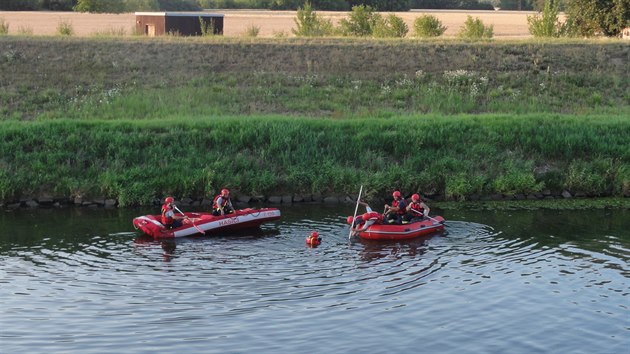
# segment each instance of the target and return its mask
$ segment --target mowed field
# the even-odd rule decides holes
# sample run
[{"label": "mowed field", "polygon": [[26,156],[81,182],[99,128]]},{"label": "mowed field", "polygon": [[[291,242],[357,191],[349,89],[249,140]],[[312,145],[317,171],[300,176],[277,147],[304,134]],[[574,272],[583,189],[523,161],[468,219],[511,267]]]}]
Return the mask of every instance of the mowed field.
[{"label": "mowed field", "polygon": [[[65,12],[0,12],[0,18],[9,23],[9,33],[14,34],[27,32],[36,35],[55,35],[60,23],[69,23],[72,27],[76,36],[89,36],[100,33],[114,32],[131,35],[135,26],[135,17],[134,13],[116,14],[96,14]],[[527,38],[531,36],[528,31],[527,16],[531,16],[535,12],[499,11],[477,11],[416,10],[409,12],[399,12],[394,14],[404,19],[410,29],[409,37],[413,32],[413,23],[416,18],[424,14],[430,14],[438,18],[447,29],[445,36],[456,36],[468,15],[482,20],[485,25],[493,25],[495,38]],[[259,29],[258,37],[293,36],[292,31],[295,27],[296,11],[232,10],[213,10],[212,13],[224,14],[224,35],[228,37],[245,36],[248,28],[253,26]],[[334,12],[318,11],[318,15],[331,19],[335,25],[341,19],[348,16],[348,12]]]}]

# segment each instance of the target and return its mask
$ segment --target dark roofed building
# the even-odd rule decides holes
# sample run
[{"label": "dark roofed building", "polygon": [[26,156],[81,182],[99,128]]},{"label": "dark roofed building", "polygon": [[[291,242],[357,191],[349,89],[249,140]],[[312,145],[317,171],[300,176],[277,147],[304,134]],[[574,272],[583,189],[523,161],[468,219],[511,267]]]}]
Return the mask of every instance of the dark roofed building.
[{"label": "dark roofed building", "polygon": [[218,35],[223,34],[224,15],[199,12],[195,13],[185,12],[136,12],[136,31],[145,35],[154,36],[169,34],[175,34],[185,36],[200,36],[206,33]]}]

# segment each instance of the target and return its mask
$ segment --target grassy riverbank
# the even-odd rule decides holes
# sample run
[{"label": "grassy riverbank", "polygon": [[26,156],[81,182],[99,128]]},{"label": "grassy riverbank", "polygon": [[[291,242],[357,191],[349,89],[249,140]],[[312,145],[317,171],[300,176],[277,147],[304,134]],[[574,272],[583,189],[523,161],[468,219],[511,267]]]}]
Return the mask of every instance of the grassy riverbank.
[{"label": "grassy riverbank", "polygon": [[162,38],[158,39],[76,39],[13,37],[0,38],[0,170],[0,201],[9,202],[24,196],[97,197],[116,198],[120,205],[148,204],[164,195],[208,197],[224,186],[246,195],[319,194],[355,194],[359,184],[367,185],[369,197],[383,197],[394,188],[457,200],[496,195],[539,196],[567,191],[584,196],[621,196],[630,194],[630,83],[627,65],[630,47],[620,42],[501,42],[330,40],[252,40]]},{"label": "grassy riverbank", "polygon": [[479,115],[475,116],[423,116],[342,120],[328,119],[297,119],[293,117],[238,117],[132,121],[79,121],[5,122],[0,132],[3,169],[0,176],[0,198],[6,200],[21,195],[39,195],[46,192],[63,196],[103,196],[115,198],[123,205],[144,204],[166,194],[181,196],[208,196],[224,185],[244,194],[280,195],[287,193],[355,193],[359,184],[367,185],[370,195],[380,197],[393,188],[461,199],[477,195],[504,194],[508,195],[541,193],[545,190],[579,192],[589,196],[626,195],[630,188],[630,152],[627,138],[630,134],[630,119],[616,117],[518,116]]}]

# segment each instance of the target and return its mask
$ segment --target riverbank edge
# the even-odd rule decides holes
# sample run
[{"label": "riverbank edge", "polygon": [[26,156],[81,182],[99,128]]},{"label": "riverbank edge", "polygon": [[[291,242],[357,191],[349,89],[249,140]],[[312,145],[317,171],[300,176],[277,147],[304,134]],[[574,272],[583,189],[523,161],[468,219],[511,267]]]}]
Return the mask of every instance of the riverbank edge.
[{"label": "riverbank edge", "polygon": [[[588,196],[582,193],[573,194],[566,190],[558,193],[547,190],[540,193],[530,194],[473,196],[465,201],[446,201],[443,196],[423,197],[427,203],[437,203],[441,205],[463,205],[468,203],[489,202],[517,202],[517,206],[529,202],[584,201],[589,201],[590,206],[608,207],[612,204],[622,208],[630,208],[630,193],[622,197],[602,196]],[[276,206],[284,206],[296,204],[352,204],[356,203],[356,197],[341,194],[331,195],[312,194],[308,195],[292,195],[260,196],[239,195],[232,199],[234,203],[239,209],[255,205]],[[43,197],[27,197],[8,202],[0,203],[0,209],[9,210],[24,209],[77,207],[82,208],[116,208],[120,206],[117,200],[103,197],[91,199],[85,199],[81,197],[70,198],[42,196]],[[213,199],[207,198],[196,198],[186,197],[176,202],[177,206],[198,208],[211,207]],[[157,198],[153,201],[152,206],[160,206],[163,201]],[[373,202],[387,202],[388,198],[379,198],[371,200]],[[616,201],[613,203],[606,203],[606,201]],[[604,201],[603,204],[597,201]]]}]

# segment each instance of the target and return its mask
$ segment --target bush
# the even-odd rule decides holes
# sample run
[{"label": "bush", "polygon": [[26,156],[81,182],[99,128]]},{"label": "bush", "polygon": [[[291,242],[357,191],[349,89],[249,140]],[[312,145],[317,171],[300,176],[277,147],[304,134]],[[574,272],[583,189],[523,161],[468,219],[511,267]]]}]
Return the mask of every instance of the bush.
[{"label": "bush", "polygon": [[260,31],[260,27],[253,25],[249,25],[251,26],[248,26],[245,32],[245,36],[250,37],[257,37]]},{"label": "bush", "polygon": [[469,14],[464,24],[461,28],[459,34],[460,38],[473,39],[482,39],[486,38],[488,39],[493,37],[493,25],[485,26],[482,21],[478,18],[473,19]]},{"label": "bush", "polygon": [[340,22],[341,31],[344,36],[355,36],[362,37],[371,36],[373,33],[373,28],[375,27],[375,23],[380,15],[374,13],[373,7],[360,5],[353,7],[348,19],[343,18]]},{"label": "bush", "polygon": [[297,36],[310,37],[318,37],[332,35],[334,32],[334,28],[331,21],[320,17],[313,10],[311,5],[308,1],[303,8],[299,8],[297,12],[297,17],[295,21],[297,29],[292,29],[293,34]]},{"label": "bush", "polygon": [[373,29],[373,36],[379,38],[400,38],[405,37],[409,30],[407,25],[402,18],[395,15],[395,14],[390,14],[385,18],[377,16],[375,21],[375,25]]},{"label": "bush", "polygon": [[559,3],[557,0],[552,2],[551,0],[546,0],[544,6],[542,13],[531,16],[527,16],[529,31],[534,37],[559,37],[563,35],[566,35],[568,30],[564,24],[560,23],[558,18],[559,8]]},{"label": "bush", "polygon": [[432,15],[423,15],[415,19],[414,24],[414,33],[415,37],[419,37],[423,38],[430,37],[437,37],[442,35],[446,31],[447,27],[443,26],[443,25],[439,19]]},{"label": "bush", "polygon": [[74,32],[71,22],[62,21],[58,24],[57,28],[57,32],[59,35],[66,36],[71,36],[75,33]]}]

